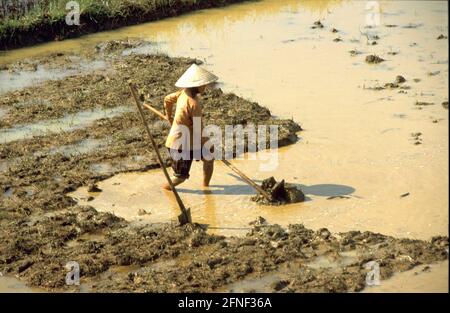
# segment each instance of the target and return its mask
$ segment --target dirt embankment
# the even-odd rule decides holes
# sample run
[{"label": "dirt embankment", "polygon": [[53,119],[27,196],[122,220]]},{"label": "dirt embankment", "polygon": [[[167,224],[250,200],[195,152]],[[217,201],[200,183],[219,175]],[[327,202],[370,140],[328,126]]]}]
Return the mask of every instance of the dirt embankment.
[{"label": "dirt embankment", "polygon": [[91,33],[114,29],[125,26],[133,25],[145,22],[153,21],[176,16],[193,11],[224,6],[248,0],[222,0],[182,1],[178,0],[165,3],[149,5],[143,1],[143,3],[137,3],[129,1],[121,4],[120,10],[113,13],[109,12],[108,7],[100,3],[94,5],[81,12],[80,17],[80,25],[68,25],[65,20],[65,15],[61,14],[54,16],[44,13],[31,24],[27,24],[19,22],[8,24],[0,28],[0,50],[7,50],[49,41],[60,40],[77,37],[81,35]]},{"label": "dirt embankment", "polygon": [[[120,57],[122,44],[114,43],[103,46],[83,57],[89,60],[101,57],[108,63],[107,69],[93,73],[73,76],[5,94],[0,101],[0,107],[4,112],[1,120],[0,131],[20,125],[31,125],[42,120],[55,119],[95,108],[128,107],[130,111],[114,117],[107,116],[79,129],[46,134],[28,139],[15,140],[0,144],[0,161],[8,165],[0,174],[0,248],[0,273],[17,275],[30,285],[51,290],[63,290],[72,288],[65,285],[66,263],[73,260],[80,264],[82,283],[93,291],[135,291],[144,292],[233,290],[239,282],[245,287],[249,280],[271,280],[271,291],[315,291],[334,292],[357,291],[364,288],[368,261],[378,261],[382,279],[415,266],[447,259],[448,237],[437,237],[429,241],[398,239],[368,232],[353,232],[334,234],[325,229],[314,231],[299,225],[291,225],[288,229],[258,221],[245,238],[224,237],[208,234],[205,230],[206,225],[186,225],[182,227],[169,224],[138,225],[130,223],[109,213],[99,213],[93,207],[79,205],[66,193],[123,171],[139,171],[158,166],[156,158],[146,139],[126,83],[131,79],[154,105],[160,109],[163,97],[173,90],[174,82],[193,60],[156,55]],[[274,119],[268,110],[254,103],[216,89],[203,96],[205,120],[221,126],[228,124],[279,124],[279,145],[292,143],[301,127],[293,121]],[[167,126],[157,122],[155,115],[146,114],[158,144],[162,146],[168,131]],[[98,140],[103,146],[68,155],[63,147],[82,147],[85,140]],[[46,65],[40,59],[7,66],[14,71],[33,67],[28,64]],[[65,64],[71,62],[67,55],[52,55],[52,64]],[[324,262],[331,266],[315,266]]]}]

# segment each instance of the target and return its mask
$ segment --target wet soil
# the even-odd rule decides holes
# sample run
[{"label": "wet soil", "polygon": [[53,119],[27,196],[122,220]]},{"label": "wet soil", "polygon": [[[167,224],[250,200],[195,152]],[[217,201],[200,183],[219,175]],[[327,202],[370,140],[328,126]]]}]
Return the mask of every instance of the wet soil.
[{"label": "wet soil", "polygon": [[[136,83],[142,96],[162,110],[163,97],[174,90],[174,82],[190,64],[198,61],[185,58],[172,58],[162,55],[133,55],[122,58],[120,51],[130,47],[130,42],[125,42],[106,45],[115,47],[112,54],[101,48],[87,53],[84,58],[103,56],[113,74],[81,73],[63,79],[43,82],[35,86],[5,93],[0,101],[2,112],[1,126],[0,159],[5,166],[0,177],[2,195],[0,199],[1,228],[0,255],[0,273],[20,275],[32,286],[48,288],[62,288],[64,281],[64,267],[63,260],[79,260],[84,276],[89,277],[105,271],[112,265],[125,265],[151,261],[158,258],[159,248],[143,248],[147,243],[128,230],[130,226],[123,220],[112,215],[98,213],[91,207],[80,207],[66,194],[83,185],[90,186],[91,191],[99,192],[94,182],[124,171],[140,171],[158,167],[155,153],[147,142],[127,86],[128,80]],[[300,126],[293,121],[273,118],[268,110],[258,104],[215,89],[205,94],[202,100],[205,122],[223,126],[227,124],[275,124],[280,126],[278,141],[280,146],[295,142]],[[37,124],[85,112],[95,109],[104,110],[129,107],[119,115],[106,115],[88,123],[81,118],[75,121],[75,128],[67,128],[20,139],[9,134],[18,134],[17,126],[30,128]],[[86,248],[70,244],[68,255],[65,251],[67,243],[92,232],[109,232],[123,228],[128,229],[117,234],[117,261],[95,257],[105,244],[89,241]],[[168,132],[168,126],[159,122],[154,115],[146,114],[158,145],[162,147]],[[7,66],[16,70],[29,70],[27,64],[46,65],[46,57]],[[137,250],[146,250],[149,254],[145,256],[132,256],[135,252],[132,248],[124,255],[124,247],[133,245],[125,240],[135,241]],[[63,54],[51,56],[55,61],[52,66],[59,64],[64,67],[68,61]],[[77,153],[70,152],[86,145],[87,141],[97,142]],[[180,240],[165,236],[165,240],[174,244]],[[186,230],[173,228],[175,237]],[[166,149],[161,149],[163,156],[167,159]],[[83,251],[85,257],[77,257]],[[142,260],[136,263],[135,258]]]},{"label": "wet soil", "polygon": [[[146,238],[147,246],[161,246],[157,253],[147,248],[145,253],[140,252],[137,257],[126,255],[125,264],[141,264],[140,269],[126,271],[101,280],[88,280],[87,284],[91,291],[175,292],[235,291],[236,285],[248,286],[238,291],[299,292],[338,292],[361,291],[366,285],[366,278],[368,271],[366,264],[371,261],[379,262],[381,279],[387,279],[395,273],[408,270],[418,265],[447,259],[448,238],[437,237],[428,242],[418,240],[398,239],[369,232],[349,232],[332,235],[326,228],[314,231],[297,224],[285,229],[277,225],[266,225],[254,226],[245,238],[225,237],[208,235],[200,225],[192,225],[181,227],[147,225],[134,231],[140,242]],[[257,285],[270,282],[263,290],[258,290]],[[103,248],[106,254],[111,249],[107,242]],[[109,252],[111,259],[115,258],[114,252]],[[317,264],[318,260],[325,260],[325,264]],[[170,234],[168,239],[164,234]],[[133,247],[128,251],[134,251]]]},{"label": "wet soil", "polygon": [[[17,232],[15,238],[11,238],[7,229],[2,228],[2,238],[8,238],[2,245],[2,273],[15,273],[30,285],[51,290],[72,290],[80,288],[93,292],[188,292],[233,291],[236,284],[248,285],[249,280],[264,282],[270,277],[269,292],[337,292],[360,291],[366,286],[365,282],[368,271],[366,264],[371,261],[379,262],[381,279],[387,279],[397,272],[403,272],[416,266],[448,259],[448,237],[435,237],[428,241],[400,239],[369,232],[351,232],[332,234],[326,229],[315,231],[306,228],[302,225],[292,225],[285,229],[277,225],[257,222],[245,237],[227,237],[208,234],[203,225],[191,224],[180,227],[174,224],[131,224],[108,213],[100,213],[89,207],[77,206],[37,216],[18,219],[14,222]],[[65,285],[65,265],[69,259],[80,263],[81,287],[69,287]],[[255,291],[253,287],[243,291]]]}]

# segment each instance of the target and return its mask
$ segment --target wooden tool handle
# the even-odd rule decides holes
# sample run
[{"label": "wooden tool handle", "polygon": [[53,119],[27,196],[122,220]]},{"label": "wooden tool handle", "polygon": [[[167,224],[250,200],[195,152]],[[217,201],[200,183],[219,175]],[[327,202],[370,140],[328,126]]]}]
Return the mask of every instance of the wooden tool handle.
[{"label": "wooden tool handle", "polygon": [[167,120],[168,120],[166,116],[156,109],[151,106],[145,102],[144,101],[143,106],[151,111],[157,115],[161,118]]}]

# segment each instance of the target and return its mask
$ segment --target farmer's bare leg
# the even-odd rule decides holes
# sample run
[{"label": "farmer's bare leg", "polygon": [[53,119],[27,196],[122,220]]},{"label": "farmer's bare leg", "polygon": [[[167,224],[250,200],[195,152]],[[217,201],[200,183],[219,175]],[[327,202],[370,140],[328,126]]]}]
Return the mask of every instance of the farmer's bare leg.
[{"label": "farmer's bare leg", "polygon": [[[172,178],[172,183],[174,187],[181,184],[182,183],[187,179],[181,178],[174,178],[173,180]],[[162,188],[166,189],[167,190],[171,190],[171,188],[169,184],[170,183],[166,183],[164,184],[163,184]]]},{"label": "farmer's bare leg", "polygon": [[209,186],[210,181],[212,177],[214,168],[214,160],[209,160],[211,161],[205,160],[203,160],[203,186],[205,187]]}]

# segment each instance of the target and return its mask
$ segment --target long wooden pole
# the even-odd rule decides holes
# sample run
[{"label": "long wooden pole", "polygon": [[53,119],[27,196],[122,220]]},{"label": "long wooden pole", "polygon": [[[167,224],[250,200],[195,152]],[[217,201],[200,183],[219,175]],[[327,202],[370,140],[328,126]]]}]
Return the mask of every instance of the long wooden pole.
[{"label": "long wooden pole", "polygon": [[159,150],[147,124],[142,110],[141,103],[137,95],[136,90],[133,84],[129,82],[129,86],[139,111],[141,118],[151,142],[154,149],[157,155],[158,161],[171,189],[173,192],[179,207],[181,211],[181,215],[178,218],[181,225],[188,223],[192,223],[192,219],[190,214],[190,210],[186,209],[178,193],[173,184],[167,171],[161,156]]},{"label": "long wooden pole", "polygon": [[[271,201],[273,200],[270,194],[268,193],[242,172],[234,166],[227,160],[222,159],[221,161],[228,167],[236,173],[246,182],[264,197],[266,200]],[[157,115],[161,118],[165,120],[168,120],[166,116],[156,109],[147,103],[144,103],[143,106]]]}]

